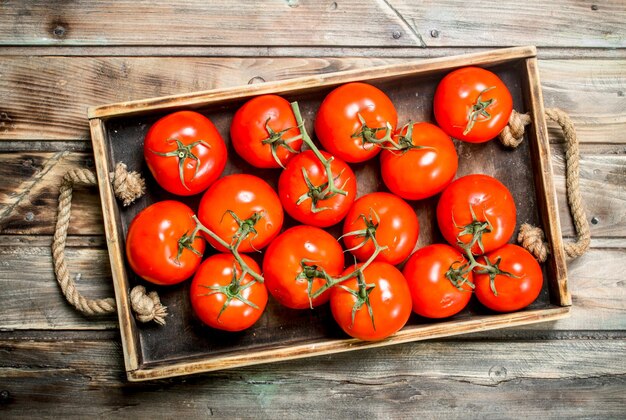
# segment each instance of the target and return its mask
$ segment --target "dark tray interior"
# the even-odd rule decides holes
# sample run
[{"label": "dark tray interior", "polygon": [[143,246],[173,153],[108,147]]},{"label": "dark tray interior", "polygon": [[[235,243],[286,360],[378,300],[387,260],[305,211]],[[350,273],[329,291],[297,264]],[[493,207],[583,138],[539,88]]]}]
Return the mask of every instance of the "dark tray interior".
[{"label": "dark tray interior", "polygon": [[[256,325],[242,333],[224,333],[204,326],[194,315],[189,302],[189,281],[167,288],[145,284],[149,290],[156,289],[170,312],[164,327],[137,324],[139,353],[144,366],[161,364],[176,360],[192,360],[202,357],[223,355],[227,353],[259,350],[347,337],[335,324],[327,305],[311,310],[296,311],[281,306],[271,298],[265,313]],[[459,166],[457,177],[472,173],[485,173],[496,177],[508,187],[514,196],[518,212],[518,226],[525,222],[540,226],[532,165],[528,141],[524,141],[515,151],[505,149],[497,140],[475,145],[454,140],[459,156]],[[189,198],[178,197],[161,190],[151,176],[143,160],[142,148],[144,136],[152,123],[168,113],[161,112],[143,116],[119,117],[105,121],[110,156],[113,162],[124,161],[131,170],[138,170],[146,177],[149,192],[135,204],[127,208],[119,207],[124,238],[129,224],[140,210],[157,201],[168,199],[182,200],[196,210],[201,195]],[[446,71],[425,76],[404,76],[374,84],[388,94],[397,108],[400,126],[410,121],[435,121],[432,112],[432,100],[435,88]],[[230,144],[229,129],[233,112],[245,101],[235,100],[196,110],[212,119],[228,145],[228,163],[223,175],[242,172],[254,174],[276,186],[280,170],[260,170],[249,165],[238,156]],[[437,228],[434,213],[438,197],[425,200],[409,202],[415,209],[420,221],[419,247],[433,243],[444,242]],[[513,96],[515,109],[521,112],[527,111],[522,91],[523,60],[489,68],[505,81]],[[387,190],[379,177],[379,159],[374,159],[363,164],[352,165],[358,179],[358,195]],[[331,88],[320,89],[295,96],[284,95],[287,100],[298,100],[309,133],[314,137],[313,120],[320,103]],[[462,320],[472,316],[490,314],[473,299],[468,308],[451,319]],[[528,309],[555,307],[550,304],[547,281],[544,281],[544,288],[539,298]],[[427,325],[435,322],[413,315],[407,326]],[[145,283],[126,266],[130,287]],[[340,233],[340,225],[328,229],[337,237]],[[286,215],[285,228],[296,224]],[[251,255],[260,262],[263,254]],[[354,260],[348,255],[346,259],[348,264]],[[206,256],[215,251],[207,249]]]}]

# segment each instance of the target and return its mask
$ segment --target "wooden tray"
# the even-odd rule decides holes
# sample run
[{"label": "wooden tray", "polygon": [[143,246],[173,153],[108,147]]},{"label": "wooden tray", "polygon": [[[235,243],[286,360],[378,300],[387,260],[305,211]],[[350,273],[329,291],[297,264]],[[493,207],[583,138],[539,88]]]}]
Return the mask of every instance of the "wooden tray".
[{"label": "wooden tray", "polygon": [[[534,47],[518,47],[460,56],[432,59],[367,69],[326,74],[289,80],[107,105],[89,109],[90,124],[118,311],[126,370],[129,380],[138,381],[373,347],[533,323],[562,318],[568,315],[571,299],[567,289],[566,272],[542,99]],[[543,227],[552,250],[548,260],[543,266],[545,282],[541,296],[526,310],[510,314],[491,314],[473,300],[463,312],[448,320],[435,322],[413,315],[404,329],[384,341],[372,343],[347,338],[332,319],[328,305],[312,310],[296,311],[282,307],[270,298],[266,312],[255,326],[243,333],[224,333],[205,327],[194,315],[189,302],[189,282],[168,288],[157,289],[170,314],[166,326],[137,324],[130,311],[129,292],[131,287],[142,282],[127,266],[123,249],[128,224],[139,211],[154,202],[174,197],[158,188],[144,165],[142,151],[143,139],[149,127],[159,118],[175,110],[194,109],[208,116],[215,124],[228,144],[230,121],[235,110],[248,99],[259,94],[276,93],[291,101],[298,99],[309,133],[313,134],[312,124],[321,100],[334,86],[353,81],[366,81],[383,89],[398,108],[399,124],[414,121],[432,121],[432,99],[437,82],[453,68],[475,65],[489,68],[501,77],[512,92],[515,110],[531,113],[533,123],[527,130],[526,140],[515,151],[507,150],[496,141],[476,145],[455,141],[459,157],[458,176],[473,173],[485,173],[498,177],[511,191],[518,207],[518,225],[527,222]],[[141,171],[147,178],[148,194],[129,208],[122,208],[114,198],[108,176],[117,161],[124,161],[131,170]],[[409,203],[417,210],[421,228],[419,246],[443,241],[434,219],[435,198]],[[385,188],[380,180],[378,158],[366,163],[353,166],[359,180],[358,195]],[[261,170],[253,168],[240,159],[229,144],[229,162],[224,174],[240,172],[254,173],[276,186],[279,170]],[[199,196],[182,200],[196,209]],[[296,223],[287,218],[286,227]]]}]

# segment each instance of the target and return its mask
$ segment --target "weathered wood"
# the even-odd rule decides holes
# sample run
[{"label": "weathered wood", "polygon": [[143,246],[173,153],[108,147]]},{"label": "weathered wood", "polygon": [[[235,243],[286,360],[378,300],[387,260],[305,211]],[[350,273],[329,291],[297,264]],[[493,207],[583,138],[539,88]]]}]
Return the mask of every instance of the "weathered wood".
[{"label": "weathered wood", "polygon": [[[38,152],[21,152],[17,153],[0,153],[0,177],[5,180],[0,186],[0,234],[49,235],[53,233],[59,187],[63,174],[71,168],[92,167],[94,158],[88,153]],[[606,154],[587,154],[598,150],[594,145],[583,149],[580,165],[581,171],[580,185],[585,208],[589,217],[592,236],[617,238],[626,236],[626,172],[626,154],[619,149],[609,148]],[[96,188],[79,188],[75,189],[69,235],[99,235],[103,233],[103,225],[100,200]],[[563,235],[570,237],[574,236],[573,226],[566,203],[563,152],[562,143],[552,143],[552,162]]]},{"label": "weathered wood", "polygon": [[115,162],[110,157],[108,144],[105,139],[107,135],[104,124],[101,119],[93,119],[89,121],[92,138],[93,148],[101,200],[103,204],[103,218],[113,282],[125,364],[127,371],[137,369],[139,365],[140,356],[138,348],[140,340],[134,318],[131,312],[129,294],[130,288],[126,273],[126,256],[123,243],[124,239],[124,234],[121,228],[120,211],[117,204],[112,185],[109,180],[109,174],[115,166]]},{"label": "weathered wood", "polygon": [[467,7],[467,3],[459,0],[442,4],[418,3],[408,0],[307,2],[299,0],[268,2],[242,2],[235,7],[227,0],[205,2],[201,0],[188,1],[182,6],[173,7],[168,1],[118,1],[114,7],[93,2],[55,4],[54,14],[44,2],[7,0],[0,11],[0,38],[3,45],[37,45],[64,46],[152,45],[175,46],[179,45],[278,46],[356,46],[435,47],[524,45],[594,47],[613,48],[626,46],[624,25],[626,13],[620,0],[606,1],[592,9],[590,4],[571,0],[554,3],[535,0],[521,4],[511,0]]},{"label": "weathered wood", "polygon": [[525,60],[524,64],[523,91],[529,114],[533,122],[531,126],[527,127],[527,136],[530,146],[530,160],[533,167],[537,206],[546,240],[551,250],[551,257],[547,259],[548,273],[548,281],[550,285],[551,300],[562,306],[571,306],[571,295],[568,288],[567,279],[567,270],[555,187],[543,99],[537,65],[537,58],[533,57]]},{"label": "weathered wood", "polygon": [[372,418],[387,417],[392,413],[395,418],[414,417],[417,412],[424,417],[467,418],[469,411],[473,416],[507,418],[514,412],[539,418],[576,417],[583,413],[593,413],[594,417],[621,417],[626,399],[623,389],[626,384],[626,364],[617,362],[626,349],[624,340],[503,341],[453,341],[416,343],[276,364],[255,366],[185,378],[156,381],[139,385],[124,383],[121,350],[117,340],[81,340],[21,341],[0,339],[0,352],[7,355],[0,365],[0,376],[6,379],[1,389],[8,390],[10,398],[1,406],[4,416],[89,416],[142,416],[148,413],[169,413],[174,406],[178,417],[193,418],[215,415],[223,418],[242,417],[249,413],[261,418],[298,417],[303,413],[310,418],[359,418],[365,413]]},{"label": "weathered wood", "polygon": [[[0,236],[0,307],[4,308],[0,323],[0,329],[118,329],[118,323],[114,316],[106,318],[86,318],[77,313],[64,299],[54,277],[50,252],[51,237]],[[626,289],[623,283],[623,272],[614,268],[615,264],[626,259],[626,251],[621,240],[593,240],[593,248],[584,256],[568,264],[568,281],[573,300],[573,308],[569,318],[553,322],[533,325],[526,328],[538,331],[591,330],[626,330]],[[113,290],[106,246],[101,240],[70,236],[66,253],[70,272],[74,275],[81,273],[81,279],[76,283],[79,290],[88,296],[99,297],[113,297]],[[484,333],[489,337],[498,337],[498,332]]]},{"label": "weathered wood", "polygon": [[[146,45],[122,46],[118,45],[98,46],[70,46],[56,45],[52,48],[48,46],[0,46],[0,56],[27,56],[128,57],[245,57],[253,58],[268,57],[288,57],[325,58],[348,57],[381,58],[403,58],[408,59],[431,58],[465,54],[473,52],[486,51],[494,48],[482,46],[422,48],[418,47],[370,46],[366,48],[345,46],[256,46],[252,45],[240,46],[161,46]],[[626,59],[626,49],[578,48],[574,46],[566,47],[553,47],[539,46],[538,57],[543,60],[550,59]]]},{"label": "weathered wood", "polygon": [[[115,316],[87,317],[80,314],[66,301],[54,276],[49,237],[47,246],[28,244],[10,244],[6,237],[0,247],[0,307],[2,307],[2,316],[0,320],[0,329],[104,329],[117,328],[117,320]],[[93,298],[113,297],[113,290],[108,255],[105,247],[74,247],[70,245],[66,249],[66,259],[71,277],[81,274],[81,278],[76,282],[78,290],[86,296]],[[70,239],[70,244],[77,241]],[[16,242],[21,237],[15,237]]]},{"label": "weathered wood", "polygon": [[496,65],[521,59],[536,56],[536,48],[532,46],[520,47],[479,52],[461,56],[445,57],[416,61],[409,61],[383,66],[372,67],[295,78],[272,83],[254,84],[250,86],[242,86],[199,92],[185,93],[155,98],[142,99],[98,106],[89,109],[88,114],[90,119],[98,118],[105,119],[122,116],[141,115],[181,108],[197,108],[210,104],[220,106],[238,99],[271,93],[285,96],[311,93],[352,81],[366,79],[373,83],[381,83],[404,76],[425,78],[434,73],[442,73],[460,66],[480,65]]},{"label": "weathered wood", "polygon": [[[407,58],[201,58],[139,57],[35,57],[11,56],[0,59],[0,140],[89,140],[86,107],[107,103],[240,85],[261,80],[272,81],[337,71],[404,62]],[[623,112],[626,100],[625,88],[626,76],[623,71],[626,60],[539,60],[539,68],[546,107],[560,107],[570,113],[583,143],[611,143],[626,144],[626,118]],[[558,129],[550,128],[550,136],[558,138]]]},{"label": "weathered wood", "polygon": [[[61,152],[40,152],[0,153],[0,180],[0,233],[25,234],[53,234],[58,202],[58,191],[64,174],[72,168],[93,167],[93,159],[90,154]],[[81,187],[74,189],[69,234],[103,234],[103,225],[100,200],[95,187]]]},{"label": "weathered wood", "polygon": [[[118,103],[91,108],[88,112],[114,283],[127,372],[130,380],[145,380],[332,353],[542,322],[567,317],[571,300],[567,285],[565,263],[552,174],[546,126],[534,47],[518,47],[460,56],[442,58],[299,78],[284,81]],[[514,153],[505,152],[495,141],[478,148],[459,144],[459,154],[472,156],[460,162],[458,176],[477,172],[488,173],[501,179],[516,197],[526,202],[518,208],[518,214],[532,223],[542,223],[553,251],[548,256],[545,290],[532,306],[521,312],[486,316],[480,309],[471,308],[453,319],[433,324],[415,320],[387,340],[374,343],[344,338],[334,332],[325,312],[316,311],[316,316],[285,314],[283,308],[271,305],[266,309],[263,322],[254,326],[236,341],[197,329],[197,320],[186,317],[187,295],[180,290],[169,295],[181,318],[177,324],[163,326],[160,331],[161,339],[172,345],[166,346],[155,340],[151,331],[137,327],[130,313],[127,293],[137,276],[127,270],[120,240],[137,211],[122,209],[113,196],[108,174],[118,160],[125,159],[131,169],[141,168],[144,160],[140,149],[147,129],[161,113],[191,108],[204,110],[227,141],[232,115],[242,101],[261,94],[278,94],[298,100],[305,119],[309,120],[330,88],[350,82],[363,81],[379,85],[393,101],[402,119],[406,119],[407,110],[420,121],[431,115],[433,89],[438,79],[454,68],[472,65],[499,66],[497,72],[509,86],[514,103],[530,112],[535,123],[529,127],[528,141]],[[379,190],[378,167],[369,163],[360,168],[359,189],[361,194]],[[416,211],[422,220],[421,226],[430,228],[434,202],[424,200],[416,205]],[[158,188],[149,188],[139,204],[145,206],[157,200],[167,199]],[[225,173],[249,172],[255,168],[244,168],[235,155],[230,157]],[[431,243],[437,240],[436,229],[421,229],[420,243]],[[259,174],[271,183],[277,182],[265,173]],[[192,332],[186,337],[180,338],[180,329]],[[515,166],[515,175],[509,170]]]},{"label": "weathered wood", "polygon": [[[605,237],[626,237],[626,155],[589,155],[581,157],[580,164],[580,188],[584,206],[586,210],[592,236]],[[565,179],[564,154],[556,147],[553,156],[554,178],[558,196],[560,216],[563,234],[569,236],[576,236],[571,215],[567,206]],[[626,246],[626,239],[623,245]]]}]

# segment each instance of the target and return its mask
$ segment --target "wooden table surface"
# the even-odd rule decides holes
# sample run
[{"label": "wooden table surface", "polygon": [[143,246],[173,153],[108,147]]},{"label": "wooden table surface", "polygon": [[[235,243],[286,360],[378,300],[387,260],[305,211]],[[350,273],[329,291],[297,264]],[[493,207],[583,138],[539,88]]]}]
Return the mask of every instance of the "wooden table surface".
[{"label": "wooden table surface", "polygon": [[[625,417],[626,409],[626,281],[626,6],[623,1],[485,2],[452,1],[445,5],[405,0],[359,0],[233,2],[225,0],[174,2],[122,0],[106,5],[95,1],[59,2],[3,0],[0,9],[0,417],[44,416],[165,417],[359,418],[476,417]],[[573,305],[569,319],[512,329],[137,384],[126,381],[116,316],[92,319],[79,315],[64,301],[53,274],[50,249],[59,183],[67,169],[94,166],[85,108],[93,105],[401,62],[408,59],[444,56],[512,45],[537,45],[545,105],[566,110],[576,125],[581,143],[581,188],[592,232],[591,250],[568,266]],[[80,273],[79,290],[92,297],[113,296],[98,190],[82,188],[75,196],[67,253],[71,273]],[[566,206],[562,138],[557,127],[550,124],[554,171],[563,232],[570,240],[575,232]]]}]

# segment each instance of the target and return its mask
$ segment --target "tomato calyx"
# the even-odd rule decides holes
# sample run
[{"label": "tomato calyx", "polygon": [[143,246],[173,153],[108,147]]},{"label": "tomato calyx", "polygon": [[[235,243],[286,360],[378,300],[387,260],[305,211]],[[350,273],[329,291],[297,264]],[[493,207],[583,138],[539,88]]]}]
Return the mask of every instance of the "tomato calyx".
[{"label": "tomato calyx", "polygon": [[195,178],[198,172],[200,164],[199,158],[191,150],[198,145],[202,145],[208,148],[211,148],[209,144],[203,140],[198,140],[186,145],[176,138],[170,138],[165,142],[169,144],[176,142],[177,149],[167,152],[158,152],[153,150],[149,150],[153,153],[159,156],[166,157],[178,157],[179,177],[182,184],[187,190],[191,189],[186,185],[184,177],[184,169],[187,159],[192,159],[195,163],[195,169],[194,174],[191,179]]},{"label": "tomato calyx", "polygon": [[467,291],[463,286],[467,285],[473,289],[476,287],[468,278],[468,274],[472,271],[477,274],[488,274],[490,279],[490,286],[493,293],[496,297],[498,295],[495,286],[495,276],[502,275],[513,278],[519,278],[511,273],[498,268],[502,259],[498,258],[495,262],[491,262],[487,256],[484,256],[484,264],[477,261],[472,252],[467,248],[465,250],[468,260],[467,262],[457,261],[452,264],[444,275],[458,290]]},{"label": "tomato calyx", "polygon": [[318,207],[319,201],[328,200],[338,194],[346,196],[349,194],[344,189],[349,179],[346,179],[344,183],[338,188],[335,184],[344,172],[340,172],[337,176],[333,176],[331,165],[334,159],[333,155],[327,159],[320,151],[314,143],[306,131],[299,107],[297,102],[292,102],[291,104],[301,135],[302,141],[307,145],[324,167],[326,176],[328,181],[316,187],[311,181],[306,170],[302,167],[302,174],[309,191],[301,196],[295,204],[299,205],[308,199],[312,199],[311,211],[315,213],[331,209],[327,207]]},{"label": "tomato calyx", "polygon": [[[318,202],[330,199],[337,194],[346,195],[343,189],[349,180],[349,178],[345,180],[341,187],[337,188],[334,183],[343,175],[343,170],[334,178],[332,184],[328,181],[318,186],[315,186],[310,179],[305,168],[302,168],[302,173],[306,186],[307,184],[308,191],[298,198],[296,204],[299,205],[308,199],[312,199],[311,210],[314,214],[331,208],[327,207],[318,207]],[[332,156],[327,162],[332,162],[333,158]]]},{"label": "tomato calyx", "polygon": [[[353,138],[361,138],[361,141],[363,149],[368,150],[377,145],[381,147],[386,143],[392,141],[391,135],[392,135],[393,128],[389,122],[386,122],[385,127],[369,127],[360,113],[357,113],[357,117],[361,125],[360,129],[355,132],[350,136]],[[383,137],[379,139],[376,135],[384,129],[385,133]]]},{"label": "tomato calyx", "polygon": [[[461,230],[457,235],[457,243],[459,247],[470,253],[474,245],[477,244],[482,253],[484,253],[484,246],[482,240],[483,234],[492,232],[493,226],[486,216],[484,222],[478,219],[471,204],[469,207],[472,218],[472,222],[464,226],[460,226],[455,223],[456,227]],[[467,243],[463,242],[460,238],[466,235],[472,235],[471,242]]]},{"label": "tomato calyx", "polygon": [[232,278],[230,284],[222,286],[223,285],[214,285],[210,286],[204,285],[199,285],[212,291],[197,296],[208,296],[220,293],[227,297],[217,317],[218,321],[222,314],[228,307],[233,299],[236,299],[249,306],[255,309],[260,309],[257,305],[245,298],[242,294],[243,291],[256,283],[256,280],[252,280],[244,285],[241,285],[247,273],[242,266],[242,273],[240,277],[237,276],[236,264],[234,262],[232,270]]},{"label": "tomato calyx", "polygon": [[390,151],[395,154],[403,155],[410,150],[429,149],[433,149],[432,147],[428,146],[417,145],[413,144],[412,136],[413,130],[415,123],[410,121],[399,131],[402,132],[406,130],[406,134],[403,135],[399,134],[395,136],[397,139],[395,142],[393,138],[391,138],[386,142],[389,144],[382,144],[378,146],[382,148]]},{"label": "tomato calyx", "polygon": [[[464,263],[464,264],[460,261],[454,261],[446,272],[445,276],[458,290],[463,291],[468,291],[464,287],[464,285],[468,285],[471,289],[475,289],[475,285],[469,280],[468,274],[472,271],[473,268],[470,263]],[[459,266],[455,268],[455,264],[462,264]]]},{"label": "tomato calyx", "polygon": [[376,231],[381,221],[379,215],[371,207],[370,209],[369,218],[363,214],[359,214],[357,219],[362,219],[365,225],[364,229],[357,230],[349,232],[343,235],[339,239],[351,236],[357,236],[363,238],[362,242],[355,246],[346,250],[346,252],[354,251],[361,248],[367,244],[371,240],[375,240],[376,235]]},{"label": "tomato calyx", "polygon": [[313,299],[317,298],[327,290],[345,281],[363,274],[363,272],[376,258],[381,252],[382,252],[389,248],[386,246],[381,246],[376,239],[375,235],[370,238],[374,246],[374,251],[367,261],[357,267],[351,272],[343,276],[336,278],[329,276],[326,279],[326,283],[310,296]]},{"label": "tomato calyx", "polygon": [[369,298],[370,293],[374,290],[375,286],[374,284],[366,284],[362,271],[357,274],[358,290],[356,291],[344,285],[340,285],[338,286],[355,297],[356,301],[353,306],[351,314],[351,323],[350,328],[353,328],[356,314],[365,304],[372,323],[373,330],[377,330],[376,329],[373,311]]},{"label": "tomato calyx", "polygon": [[480,274],[488,274],[490,281],[490,288],[493,294],[497,297],[498,295],[495,285],[495,279],[497,275],[502,275],[513,278],[517,278],[519,277],[509,272],[507,272],[499,268],[501,262],[501,258],[499,256],[496,261],[492,263],[487,256],[484,256],[485,264],[476,263],[474,269],[475,273]]},{"label": "tomato calyx", "polygon": [[270,145],[271,151],[272,156],[277,163],[284,169],[284,165],[277,155],[277,151],[278,147],[283,147],[292,153],[296,154],[299,152],[292,148],[289,143],[302,139],[302,134],[286,139],[283,138],[283,135],[287,132],[293,129],[295,127],[289,127],[285,129],[279,131],[275,131],[270,127],[269,123],[272,118],[268,118],[265,124],[265,128],[268,134],[268,138],[262,140],[262,144],[266,145]]},{"label": "tomato calyx", "polygon": [[308,283],[307,291],[310,305],[310,309],[313,309],[313,293],[312,289],[315,279],[324,279],[327,283],[332,281],[332,277],[321,267],[315,264],[317,261],[312,260],[304,258],[300,261],[302,271],[296,278],[296,280],[306,280]]},{"label": "tomato calyx", "polygon": [[180,266],[180,258],[185,249],[189,250],[198,256],[202,256],[201,252],[194,248],[193,244],[196,238],[194,234],[189,234],[186,231],[181,238],[177,242],[178,246],[177,250],[177,254],[175,258],[175,262]]},{"label": "tomato calyx", "polygon": [[255,228],[256,223],[262,218],[262,212],[253,212],[248,218],[243,220],[238,217],[233,211],[227,210],[224,214],[222,218],[228,213],[236,222],[238,226],[238,229],[233,236],[230,247],[236,249],[240,246],[241,242],[247,238],[250,234],[254,234],[250,239],[250,244],[253,248],[251,241],[258,235],[258,231]]},{"label": "tomato calyx", "polygon": [[490,86],[480,92],[477,98],[475,103],[469,111],[468,116],[468,122],[463,132],[463,135],[467,135],[471,131],[474,126],[477,119],[481,116],[485,117],[482,121],[487,121],[491,119],[491,114],[487,110],[488,107],[491,106],[494,101],[494,97],[485,101],[482,100],[482,95],[487,92],[495,88],[495,86]]},{"label": "tomato calyx", "polygon": [[[195,215],[191,218],[195,221],[196,226],[191,236],[194,238],[200,231],[205,233],[230,252],[233,256],[241,268],[244,277],[246,273],[253,277],[253,279],[260,283],[264,283],[264,279],[262,275],[251,269],[241,256],[238,249],[242,242],[247,238],[250,233],[256,233],[254,226],[262,217],[262,213],[258,212],[254,212],[249,218],[242,220],[235,214],[231,211],[231,216],[239,223],[239,230],[233,235],[233,239],[230,244],[223,239],[218,235],[203,225]],[[228,210],[225,214],[228,214]]]}]

